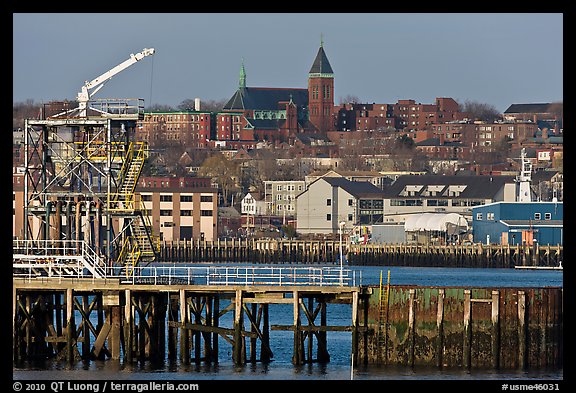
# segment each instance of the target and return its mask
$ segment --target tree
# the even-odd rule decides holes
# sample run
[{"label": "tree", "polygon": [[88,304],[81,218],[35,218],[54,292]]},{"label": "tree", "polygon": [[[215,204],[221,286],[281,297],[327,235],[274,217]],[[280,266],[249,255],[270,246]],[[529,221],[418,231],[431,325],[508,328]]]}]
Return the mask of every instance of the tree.
[{"label": "tree", "polygon": [[292,239],[296,237],[296,229],[291,225],[284,225],[281,227],[282,231],[287,238]]},{"label": "tree", "polygon": [[178,105],[177,109],[181,111],[194,111],[195,109],[195,100],[193,99],[185,99]]},{"label": "tree", "polygon": [[239,184],[241,175],[239,163],[237,162],[229,160],[221,153],[217,153],[206,159],[200,168],[198,173],[202,176],[208,176],[217,182],[221,190],[225,205],[229,205],[229,199],[232,194],[240,190]]},{"label": "tree", "polygon": [[477,120],[489,122],[493,122],[502,118],[502,117],[498,110],[492,105],[485,103],[481,103],[477,101],[470,100],[466,100],[464,104],[460,104],[460,111],[463,112],[468,113],[473,120]]},{"label": "tree", "polygon": [[347,95],[343,97],[339,97],[339,105],[347,104],[352,103],[356,104],[361,102],[360,98],[356,97],[358,96],[347,94],[349,95]]},{"label": "tree", "polygon": [[144,110],[147,112],[169,112],[174,111],[174,108],[173,107],[169,105],[159,104],[156,103],[156,104],[151,105]]},{"label": "tree", "polygon": [[200,110],[210,112],[219,112],[223,110],[224,106],[227,102],[228,101],[227,99],[223,99],[217,100],[209,99],[211,100],[201,101],[200,106]]}]

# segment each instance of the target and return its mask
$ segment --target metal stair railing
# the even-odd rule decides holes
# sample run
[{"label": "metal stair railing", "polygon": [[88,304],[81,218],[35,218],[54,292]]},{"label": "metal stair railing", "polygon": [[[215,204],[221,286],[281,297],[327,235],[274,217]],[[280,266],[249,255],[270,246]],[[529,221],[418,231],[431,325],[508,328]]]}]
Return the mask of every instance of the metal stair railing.
[{"label": "metal stair railing", "polygon": [[144,142],[131,142],[129,146],[118,177],[120,183],[116,192],[111,193],[108,197],[109,205],[109,209],[113,211],[123,212],[130,212],[136,210],[136,200],[134,194],[137,182],[147,157],[147,144]]}]

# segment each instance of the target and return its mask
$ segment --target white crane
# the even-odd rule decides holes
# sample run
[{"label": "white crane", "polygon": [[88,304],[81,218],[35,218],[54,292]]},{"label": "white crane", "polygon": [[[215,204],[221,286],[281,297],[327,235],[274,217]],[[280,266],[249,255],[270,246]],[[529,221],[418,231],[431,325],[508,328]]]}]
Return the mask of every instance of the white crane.
[{"label": "white crane", "polygon": [[101,89],[107,81],[117,74],[149,55],[153,55],[155,51],[154,48],[144,48],[144,50],[136,54],[130,54],[130,58],[121,63],[90,81],[86,81],[77,95],[77,100],[80,105],[76,108],[56,115],[56,117],[66,113],[77,111],[80,117],[86,117],[86,115],[88,104],[93,95]]}]

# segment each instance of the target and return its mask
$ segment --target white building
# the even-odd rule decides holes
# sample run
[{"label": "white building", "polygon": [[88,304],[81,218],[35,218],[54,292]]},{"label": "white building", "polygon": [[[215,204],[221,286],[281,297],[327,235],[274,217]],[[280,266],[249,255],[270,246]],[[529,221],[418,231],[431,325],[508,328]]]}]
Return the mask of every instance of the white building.
[{"label": "white building", "polygon": [[251,215],[255,216],[266,215],[266,203],[263,199],[261,195],[257,193],[248,192],[241,201],[241,215]]},{"label": "white building", "polygon": [[351,181],[341,177],[322,177],[311,183],[307,189],[297,196],[297,232],[304,234],[337,234],[339,229],[339,223],[343,223],[347,229],[360,225],[370,225],[383,221],[383,191],[369,182],[365,181]]}]

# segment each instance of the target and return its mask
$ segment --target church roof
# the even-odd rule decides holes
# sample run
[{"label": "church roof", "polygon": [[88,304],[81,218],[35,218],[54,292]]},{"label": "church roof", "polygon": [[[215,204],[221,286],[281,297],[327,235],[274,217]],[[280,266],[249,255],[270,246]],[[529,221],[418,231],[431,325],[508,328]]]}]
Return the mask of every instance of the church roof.
[{"label": "church roof", "polygon": [[308,74],[332,74],[333,71],[323,48],[323,46],[320,46],[317,55],[311,68]]},{"label": "church roof", "polygon": [[280,109],[278,103],[283,101],[287,102],[291,99],[297,106],[302,107],[307,106],[308,102],[308,90],[301,88],[272,88],[250,87],[239,88],[236,92],[224,106],[223,110],[276,110]]}]

